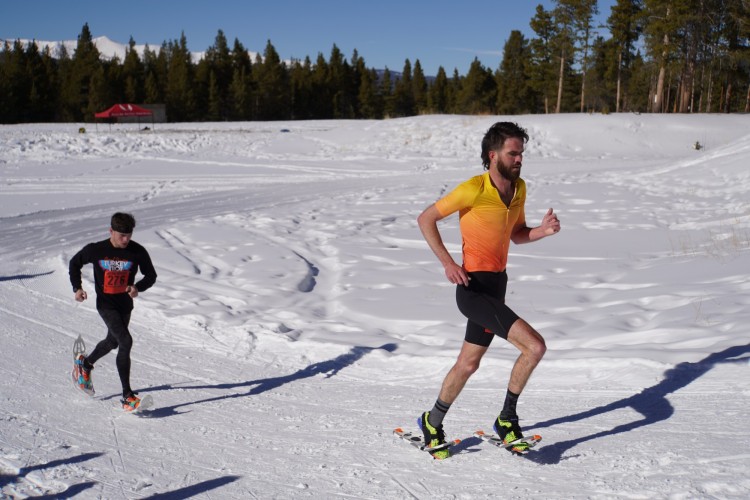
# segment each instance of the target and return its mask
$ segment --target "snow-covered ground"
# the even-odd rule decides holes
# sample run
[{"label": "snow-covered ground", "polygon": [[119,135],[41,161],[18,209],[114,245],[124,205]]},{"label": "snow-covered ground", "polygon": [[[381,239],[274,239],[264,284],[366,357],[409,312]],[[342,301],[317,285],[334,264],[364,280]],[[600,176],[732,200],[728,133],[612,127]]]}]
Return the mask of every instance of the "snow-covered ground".
[{"label": "snow-covered ground", "polygon": [[[0,497],[163,498],[745,498],[750,497],[748,407],[750,395],[750,115],[621,115],[515,116],[531,134],[522,174],[528,183],[527,220],[536,224],[550,206],[560,215],[563,231],[538,243],[511,248],[508,303],[545,336],[549,350],[518,403],[524,429],[544,435],[543,443],[525,458],[514,457],[471,436],[476,428],[488,429],[500,409],[515,350],[499,338],[445,420],[448,436],[463,439],[452,459],[437,462],[391,435],[395,426],[414,428],[417,415],[430,408],[461,344],[465,320],[455,307],[453,290],[414,222],[421,210],[466,178],[482,172],[478,149],[483,133],[500,117],[428,116],[398,120],[209,124],[157,124],[154,131],[139,131],[136,125],[107,126],[47,124],[0,126]],[[155,399],[155,409],[140,419],[118,409],[119,386],[113,353],[99,362],[94,373],[97,399],[86,399],[70,383],[72,341],[81,333],[90,350],[106,333],[94,307],[91,267],[84,268],[90,301],[76,304],[68,282],[67,260],[86,243],[107,238],[109,218],[114,211],[131,211],[139,221],[133,238],[149,249],[160,277],[155,286],[135,300],[132,386]],[[440,225],[450,249],[461,258],[456,215]]]}]

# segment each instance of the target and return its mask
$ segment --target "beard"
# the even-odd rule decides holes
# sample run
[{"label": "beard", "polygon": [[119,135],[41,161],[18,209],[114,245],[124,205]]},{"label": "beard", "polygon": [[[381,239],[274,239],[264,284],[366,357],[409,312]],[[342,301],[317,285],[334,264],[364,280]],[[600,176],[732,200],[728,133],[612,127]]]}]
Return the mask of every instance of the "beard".
[{"label": "beard", "polygon": [[512,166],[507,166],[500,162],[497,165],[497,170],[501,177],[510,181],[515,182],[520,176],[521,166],[520,162],[519,164],[514,163]]}]

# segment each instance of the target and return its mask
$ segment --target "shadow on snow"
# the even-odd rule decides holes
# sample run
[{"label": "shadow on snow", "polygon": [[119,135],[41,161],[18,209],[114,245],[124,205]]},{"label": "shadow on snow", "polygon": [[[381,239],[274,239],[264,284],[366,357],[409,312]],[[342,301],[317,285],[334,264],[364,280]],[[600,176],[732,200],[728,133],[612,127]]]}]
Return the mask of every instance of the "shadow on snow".
[{"label": "shadow on snow", "polygon": [[543,464],[555,464],[560,462],[564,453],[579,444],[588,441],[630,431],[669,419],[676,411],[667,398],[667,396],[687,386],[708,372],[718,364],[746,362],[748,358],[738,358],[750,352],[750,344],[728,348],[720,352],[714,353],[697,362],[683,362],[665,372],[663,380],[657,384],[644,390],[637,394],[606,405],[575,414],[545,421],[529,426],[535,430],[560,424],[575,422],[625,408],[630,408],[641,414],[644,418],[586,436],[545,446],[527,456],[530,460]]},{"label": "shadow on snow", "polygon": [[159,500],[182,499],[193,497],[207,492],[238,480],[241,477],[232,475],[209,480],[172,491],[153,495],[145,498],[145,500]]},{"label": "shadow on snow", "polygon": [[[192,405],[237,398],[241,398],[260,394],[277,388],[289,383],[318,375],[325,374],[325,378],[331,378],[343,369],[355,363],[366,354],[374,350],[384,350],[388,352],[395,352],[397,344],[389,343],[376,348],[370,347],[355,346],[348,352],[327,361],[312,364],[289,375],[232,383],[227,383],[208,385],[179,386],[180,389],[214,389],[227,390],[248,387],[253,387],[249,391],[229,394],[199,400],[195,400],[167,407],[159,407],[143,415],[153,418],[162,418],[178,414],[177,409]],[[139,392],[147,392],[173,389],[172,384],[154,387],[144,388]]]},{"label": "shadow on snow", "polygon": [[[0,488],[12,483],[16,483],[30,473],[47,469],[51,469],[63,465],[70,465],[87,461],[104,455],[104,453],[86,453],[77,456],[64,459],[53,460],[45,463],[27,467],[20,468],[17,474],[0,474]],[[68,487],[65,491],[56,493],[52,495],[35,496],[34,498],[70,498],[94,486],[96,482],[86,482]]]},{"label": "shadow on snow", "polygon": [[11,281],[23,280],[32,279],[53,274],[55,270],[46,272],[34,274],[24,274],[9,276],[0,276],[0,282]]}]

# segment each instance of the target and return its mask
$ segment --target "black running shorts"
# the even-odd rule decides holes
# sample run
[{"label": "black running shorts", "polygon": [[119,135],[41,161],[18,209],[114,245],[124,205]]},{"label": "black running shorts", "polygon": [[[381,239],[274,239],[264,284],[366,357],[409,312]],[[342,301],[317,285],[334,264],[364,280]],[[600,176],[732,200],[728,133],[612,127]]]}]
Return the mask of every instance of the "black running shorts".
[{"label": "black running shorts", "polygon": [[495,334],[506,340],[510,329],[519,316],[505,304],[505,298],[507,283],[507,272],[481,272],[468,272],[470,279],[468,286],[458,285],[456,291],[456,301],[459,309],[468,319],[465,337],[466,342],[486,347],[490,345]]}]

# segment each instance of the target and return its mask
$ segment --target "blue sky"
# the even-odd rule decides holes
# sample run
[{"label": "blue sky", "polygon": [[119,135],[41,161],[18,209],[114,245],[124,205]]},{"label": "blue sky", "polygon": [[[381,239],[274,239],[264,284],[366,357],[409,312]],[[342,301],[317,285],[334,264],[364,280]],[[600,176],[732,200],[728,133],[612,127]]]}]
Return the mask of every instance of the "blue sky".
[{"label": "blue sky", "polygon": [[[31,2],[3,0],[0,9],[0,38],[52,41],[75,40],[84,24],[88,23],[93,36],[106,36],[116,42],[126,44],[132,35],[137,44],[148,44],[157,49],[165,40],[176,40],[184,31],[190,51],[203,51],[213,44],[220,28],[232,46],[235,37],[250,51],[262,52],[269,39],[283,59],[310,57],[314,60],[320,52],[328,59],[334,42],[349,60],[355,48],[368,67],[401,71],[407,58],[414,64],[418,58],[426,75],[434,75],[442,65],[450,76],[455,68],[464,75],[476,56],[485,66],[495,70],[500,63],[504,44],[512,29],[519,29],[527,38],[534,35],[528,25],[539,3],[549,10],[554,6],[553,0],[449,0],[380,0],[367,2],[356,0],[230,0],[209,2],[192,0],[132,0],[125,2],[81,0],[36,0]],[[615,0],[599,0],[599,21],[605,21]]]}]

